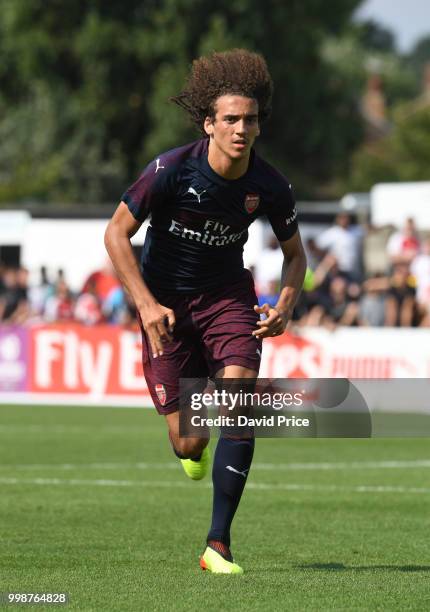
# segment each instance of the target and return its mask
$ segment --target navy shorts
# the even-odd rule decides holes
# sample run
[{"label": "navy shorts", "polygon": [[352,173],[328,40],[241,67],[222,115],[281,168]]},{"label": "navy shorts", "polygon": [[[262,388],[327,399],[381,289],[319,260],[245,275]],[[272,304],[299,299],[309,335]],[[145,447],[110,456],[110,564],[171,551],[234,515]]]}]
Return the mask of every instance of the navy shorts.
[{"label": "navy shorts", "polygon": [[237,365],[259,371],[261,357],[262,341],[252,335],[260,318],[253,308],[258,302],[251,273],[247,270],[240,280],[229,285],[203,294],[192,295],[170,294],[156,294],[160,304],[173,310],[176,318],[172,342],[163,343],[163,356],[153,358],[149,340],[142,328],[142,359],[145,377],[152,399],[159,414],[169,414],[179,410],[179,379],[214,377],[219,370],[228,365]]}]

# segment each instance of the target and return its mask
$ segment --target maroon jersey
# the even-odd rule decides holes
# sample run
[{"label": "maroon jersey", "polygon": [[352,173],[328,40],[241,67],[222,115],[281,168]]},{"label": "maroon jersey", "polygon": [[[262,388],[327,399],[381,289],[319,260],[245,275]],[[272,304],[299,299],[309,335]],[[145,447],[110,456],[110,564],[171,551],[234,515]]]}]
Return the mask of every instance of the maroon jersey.
[{"label": "maroon jersey", "polygon": [[150,222],[143,249],[141,267],[144,278],[153,293],[166,292],[201,293],[239,280],[244,276],[243,247],[248,237],[248,228],[255,218],[266,215],[278,240],[283,241],[292,237],[297,230],[297,213],[291,187],[287,179],[252,151],[247,172],[237,180],[227,180],[213,171],[208,162],[208,139],[206,138],[162,154],[147,166],[140,178],[121,196],[135,218],[141,222],[150,215]]}]

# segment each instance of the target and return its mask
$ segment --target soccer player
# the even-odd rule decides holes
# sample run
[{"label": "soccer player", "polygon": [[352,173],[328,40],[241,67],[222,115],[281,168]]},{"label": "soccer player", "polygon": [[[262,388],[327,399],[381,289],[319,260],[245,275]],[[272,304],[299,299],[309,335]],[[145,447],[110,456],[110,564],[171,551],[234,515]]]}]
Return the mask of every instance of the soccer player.
[{"label": "soccer player", "polygon": [[[133,298],[142,324],[144,374],[157,411],[165,417],[173,450],[180,459],[187,475],[196,481],[204,476],[210,462],[207,437],[179,437],[179,378],[255,379],[258,375],[263,338],[282,335],[289,320],[302,285],[306,266],[304,253],[297,225],[297,214],[290,184],[286,178],[258,156],[252,146],[270,112],[273,84],[263,56],[241,49],[195,59],[184,90],[172,100],[188,113],[202,134],[201,139],[159,155],[125,193],[106,230],[105,244],[122,283]],[[217,444],[213,465],[213,513],[206,548],[200,560],[201,567],[215,573],[243,573],[242,568],[234,562],[230,550],[230,527],[241,497],[253,457],[254,439],[221,436]],[[261,215],[267,216],[284,254],[280,297],[274,308],[265,303],[259,308],[251,274],[244,268],[242,254],[250,224]],[[144,244],[140,269],[133,255],[130,239],[148,216],[150,221]]]}]

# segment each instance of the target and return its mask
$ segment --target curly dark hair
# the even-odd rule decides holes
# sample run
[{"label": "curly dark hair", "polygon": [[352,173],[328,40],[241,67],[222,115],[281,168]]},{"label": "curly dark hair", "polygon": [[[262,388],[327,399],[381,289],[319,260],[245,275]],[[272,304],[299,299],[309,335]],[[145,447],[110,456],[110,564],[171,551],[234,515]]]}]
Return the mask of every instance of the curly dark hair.
[{"label": "curly dark hair", "polygon": [[273,84],[266,62],[262,55],[243,49],[235,49],[225,52],[214,52],[208,56],[203,56],[193,62],[191,73],[182,92],[177,96],[169,99],[185,110],[199,129],[204,133],[203,126],[206,117],[215,118],[215,102],[221,96],[227,94],[241,95],[257,100],[259,109],[259,122],[264,121],[270,115]]}]

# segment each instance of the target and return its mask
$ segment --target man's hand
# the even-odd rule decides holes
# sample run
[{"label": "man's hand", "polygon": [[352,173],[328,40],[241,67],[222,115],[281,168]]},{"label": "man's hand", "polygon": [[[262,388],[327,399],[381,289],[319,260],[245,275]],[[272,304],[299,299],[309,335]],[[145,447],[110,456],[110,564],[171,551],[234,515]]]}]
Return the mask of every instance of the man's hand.
[{"label": "man's hand", "polygon": [[265,303],[261,307],[257,305],[253,307],[256,313],[265,315],[266,319],[257,322],[258,329],[251,334],[261,339],[268,337],[272,337],[280,335],[284,332],[288,321],[288,316],[280,313],[277,309],[269,306],[269,304]]},{"label": "man's hand", "polygon": [[173,339],[172,335],[174,327],[176,321],[174,311],[156,302],[154,304],[139,309],[139,313],[141,318],[143,327],[149,339],[153,356],[154,358],[163,355],[163,342],[169,342]]}]

